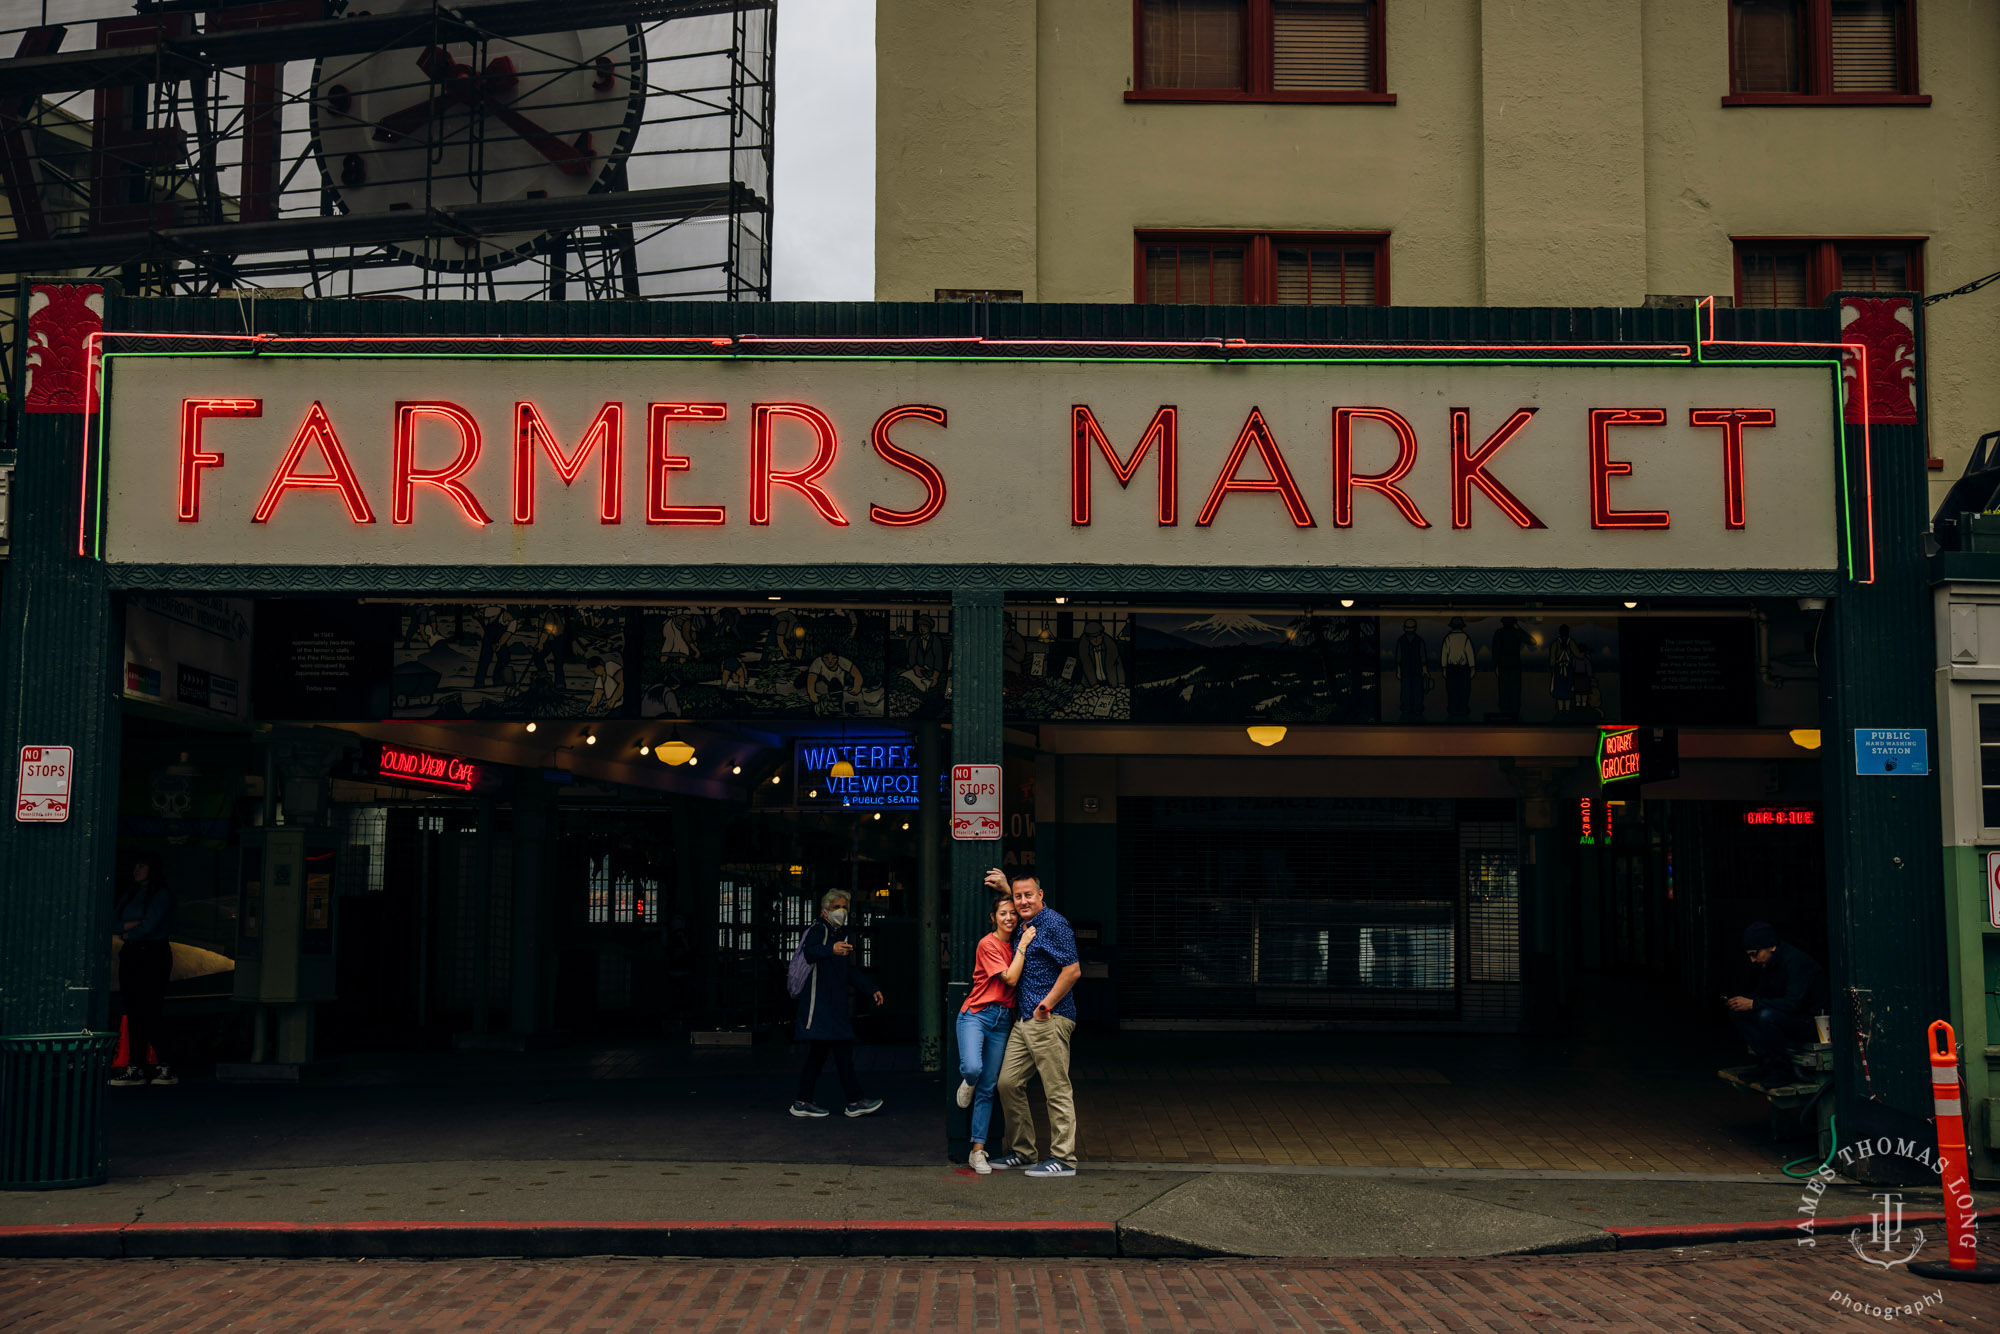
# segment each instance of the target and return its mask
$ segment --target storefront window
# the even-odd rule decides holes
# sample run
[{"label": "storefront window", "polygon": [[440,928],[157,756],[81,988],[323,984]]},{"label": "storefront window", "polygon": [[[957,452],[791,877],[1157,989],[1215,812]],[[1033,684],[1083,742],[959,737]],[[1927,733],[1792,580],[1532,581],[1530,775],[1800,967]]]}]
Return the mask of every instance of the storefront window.
[{"label": "storefront window", "polygon": [[1986,829],[2000,829],[2000,702],[1978,704],[1980,775],[1982,810],[1981,822]]}]

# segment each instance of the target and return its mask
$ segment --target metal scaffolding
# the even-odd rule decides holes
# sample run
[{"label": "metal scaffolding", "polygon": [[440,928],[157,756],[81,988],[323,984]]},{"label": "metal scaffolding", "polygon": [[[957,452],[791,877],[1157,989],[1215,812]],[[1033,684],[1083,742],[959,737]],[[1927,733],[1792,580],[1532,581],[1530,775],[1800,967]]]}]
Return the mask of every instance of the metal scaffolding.
[{"label": "metal scaffolding", "polygon": [[450,5],[438,0],[138,0],[137,10],[94,0],[40,0],[35,23],[1,31],[0,161],[9,224],[0,231],[0,274],[116,278],[129,295],[209,295],[258,289],[288,296],[480,300],[769,299],[776,0],[516,0]]}]

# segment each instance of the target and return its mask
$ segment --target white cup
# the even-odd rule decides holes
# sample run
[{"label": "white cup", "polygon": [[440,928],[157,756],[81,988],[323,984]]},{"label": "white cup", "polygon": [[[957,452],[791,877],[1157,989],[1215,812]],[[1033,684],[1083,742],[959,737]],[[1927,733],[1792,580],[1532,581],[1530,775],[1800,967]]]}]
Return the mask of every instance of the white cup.
[{"label": "white cup", "polygon": [[1830,1015],[1819,1015],[1814,1017],[1817,1028],[1818,1041],[1823,1044],[1829,1044],[1831,1040],[1831,1026]]}]

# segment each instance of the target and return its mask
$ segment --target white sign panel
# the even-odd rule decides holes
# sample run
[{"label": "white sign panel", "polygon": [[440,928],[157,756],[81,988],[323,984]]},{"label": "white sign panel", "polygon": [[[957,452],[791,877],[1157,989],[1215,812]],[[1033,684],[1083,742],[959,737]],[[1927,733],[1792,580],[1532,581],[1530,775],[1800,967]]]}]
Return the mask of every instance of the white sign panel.
[{"label": "white sign panel", "polygon": [[171,356],[109,359],[106,555],[114,561],[212,564],[580,566],[1003,562],[1013,564],[1825,570],[1837,566],[1837,427],[1828,370],[1812,367],[1528,366],[538,360],[420,361]]},{"label": "white sign panel", "polygon": [[999,840],[1002,836],[1001,791],[1002,771],[1000,765],[959,765],[953,767],[953,793],[951,827],[952,838],[960,840]]},{"label": "white sign panel", "polygon": [[1986,870],[1988,882],[1989,908],[1989,925],[2000,930],[2000,852],[1988,852],[1986,860]]},{"label": "white sign panel", "polygon": [[17,789],[16,819],[22,822],[62,822],[69,818],[74,757],[73,748],[68,746],[23,746],[21,750]]}]

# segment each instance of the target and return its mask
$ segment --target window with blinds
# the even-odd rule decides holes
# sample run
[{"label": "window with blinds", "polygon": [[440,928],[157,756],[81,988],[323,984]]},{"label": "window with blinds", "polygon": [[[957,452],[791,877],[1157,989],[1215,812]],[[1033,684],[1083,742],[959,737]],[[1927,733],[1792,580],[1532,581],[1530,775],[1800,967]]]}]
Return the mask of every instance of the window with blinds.
[{"label": "window with blinds", "polygon": [[1275,90],[1336,90],[1367,91],[1376,87],[1374,27],[1370,4],[1355,0],[1272,0],[1272,82]]},{"label": "window with blinds", "polygon": [[1386,236],[1375,233],[1151,232],[1137,234],[1138,283],[1135,299],[1144,304],[1383,305],[1388,303]]},{"label": "window with blinds", "polygon": [[1138,56],[1131,98],[1183,96],[1186,100],[1367,101],[1394,102],[1384,87],[1381,0],[1139,0],[1135,10]]},{"label": "window with blinds", "polygon": [[1154,89],[1196,89],[1219,90],[1244,88],[1245,0],[1142,0],[1142,87]]},{"label": "window with blinds", "polygon": [[1276,305],[1376,305],[1376,256],[1373,248],[1345,248],[1329,247],[1291,248],[1279,247],[1276,252]]},{"label": "window with blinds", "polygon": [[1786,97],[1861,98],[1914,94],[1914,31],[1909,0],[1730,0],[1731,93],[1757,100],[1782,100]]},{"label": "window with blinds", "polygon": [[1739,275],[1737,305],[1760,307],[1810,307],[1822,305],[1832,291],[1916,291],[1922,288],[1920,243],[1855,240],[1806,240],[1776,244],[1769,242],[1739,243],[1737,254]]},{"label": "window with blinds", "polygon": [[1146,247],[1146,304],[1245,304],[1245,253],[1242,247],[1168,245]]},{"label": "window with blinds", "polygon": [[1734,92],[1779,93],[1803,93],[1801,54],[1801,0],[1737,0],[1731,9],[1734,64],[1732,83]]},{"label": "window with blinds", "polygon": [[1809,258],[1806,251],[1748,251],[1740,256],[1741,279],[1737,305],[1753,307],[1800,307],[1810,305],[1808,277]]},{"label": "window with blinds", "polygon": [[1840,279],[1839,286],[1842,290],[1867,291],[1892,291],[1909,290],[1909,251],[1905,248],[1879,249],[1851,249],[1842,247],[1838,251]]},{"label": "window with blinds", "polygon": [[1831,83],[1833,92],[1895,92],[1903,90],[1901,47],[1902,21],[1897,0],[1833,0],[1830,13]]}]

